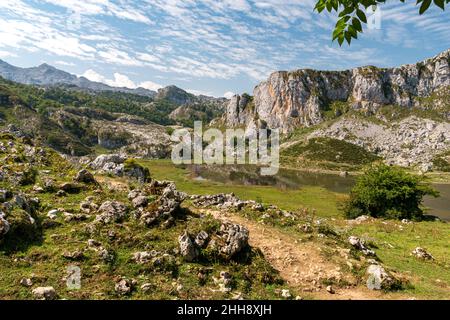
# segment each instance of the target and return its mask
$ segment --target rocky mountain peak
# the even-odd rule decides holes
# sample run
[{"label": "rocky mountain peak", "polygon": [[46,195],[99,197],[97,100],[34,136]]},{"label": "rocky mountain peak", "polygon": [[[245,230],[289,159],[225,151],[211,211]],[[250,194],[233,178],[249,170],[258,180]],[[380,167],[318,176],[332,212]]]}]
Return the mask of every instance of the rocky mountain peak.
[{"label": "rocky mountain peak", "polygon": [[336,102],[347,104],[350,109],[361,109],[372,111],[384,105],[398,105],[406,108],[415,107],[421,107],[425,98],[436,99],[434,106],[441,106],[446,103],[433,96],[448,90],[450,86],[450,50],[446,50],[437,56],[415,64],[406,65],[395,68],[379,68],[372,66],[361,67],[350,70],[340,71],[322,71],[307,69],[291,71],[280,71],[272,73],[267,80],[256,86],[254,90],[254,98],[251,105],[244,103],[241,97],[231,99],[227,107],[227,120],[230,125],[241,125],[254,126],[256,119],[261,120],[272,128],[280,128],[282,132],[288,133],[298,127],[309,126],[322,122],[324,118],[323,114]]},{"label": "rocky mountain peak", "polygon": [[178,105],[183,105],[188,104],[192,102],[194,97],[193,95],[178,87],[173,85],[162,88],[160,89],[159,89],[157,94],[156,97],[158,99],[164,99]]}]

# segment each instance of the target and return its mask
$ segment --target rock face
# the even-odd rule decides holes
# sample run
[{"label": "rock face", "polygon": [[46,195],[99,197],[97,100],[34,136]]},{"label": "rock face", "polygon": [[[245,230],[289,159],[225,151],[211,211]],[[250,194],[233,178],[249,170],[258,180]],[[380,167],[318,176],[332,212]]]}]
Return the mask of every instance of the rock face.
[{"label": "rock face", "polygon": [[353,118],[346,118],[340,119],[327,128],[319,129],[308,135],[308,138],[328,137],[346,141],[362,147],[371,152],[385,159],[387,163],[406,167],[416,165],[424,172],[426,172],[432,169],[432,162],[434,157],[450,147],[450,123],[433,121],[412,116],[402,120],[384,124],[382,123],[374,123],[363,119]]},{"label": "rock face", "polygon": [[[232,98],[227,107],[227,121],[229,125],[253,125],[257,119],[265,123],[271,128],[278,128],[285,133],[289,132],[298,127],[314,125],[323,121],[322,111],[326,110],[333,101],[340,101],[348,103],[351,108],[372,110],[384,105],[396,105],[406,107],[420,106],[423,102],[420,98],[424,98],[448,89],[450,85],[450,49],[435,57],[418,63],[390,69],[382,69],[374,67],[362,67],[345,71],[329,71],[299,70],[290,72],[282,71],[273,73],[268,79],[257,86],[254,91],[254,100],[251,104],[244,96],[236,96]],[[436,101],[436,107],[442,106],[443,102]]]}]

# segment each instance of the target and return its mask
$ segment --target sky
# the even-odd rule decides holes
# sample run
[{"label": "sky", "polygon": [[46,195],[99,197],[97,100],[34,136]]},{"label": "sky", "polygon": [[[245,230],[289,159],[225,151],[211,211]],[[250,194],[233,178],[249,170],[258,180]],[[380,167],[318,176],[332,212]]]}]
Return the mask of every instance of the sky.
[{"label": "sky", "polygon": [[366,65],[388,67],[417,62],[450,48],[450,10],[444,12],[435,7],[421,17],[413,0],[405,4],[392,0],[380,6],[378,15],[368,15],[374,23],[350,46],[340,47],[330,39],[336,18],[334,14],[318,14],[313,10],[316,0],[86,0],[0,0],[0,59],[17,66],[28,67],[46,63],[71,73],[114,86],[142,87],[154,90],[169,85],[176,85],[192,93],[227,97],[234,93],[252,92],[255,85],[264,80],[274,71],[308,68],[327,70],[340,70]]}]

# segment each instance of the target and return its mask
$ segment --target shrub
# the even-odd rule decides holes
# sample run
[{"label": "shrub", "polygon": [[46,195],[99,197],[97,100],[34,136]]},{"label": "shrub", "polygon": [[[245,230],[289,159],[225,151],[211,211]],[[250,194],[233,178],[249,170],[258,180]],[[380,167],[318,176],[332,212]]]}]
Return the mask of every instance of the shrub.
[{"label": "shrub", "polygon": [[357,181],[356,185],[351,191],[349,200],[344,205],[344,213],[347,218],[355,218],[361,215],[369,215],[373,217],[382,217],[398,219],[411,219],[420,220],[423,216],[423,212],[420,206],[424,196],[429,195],[437,197],[440,194],[428,184],[424,183],[423,178],[409,174],[400,168],[388,166],[384,164],[377,164],[369,167],[361,177]]}]

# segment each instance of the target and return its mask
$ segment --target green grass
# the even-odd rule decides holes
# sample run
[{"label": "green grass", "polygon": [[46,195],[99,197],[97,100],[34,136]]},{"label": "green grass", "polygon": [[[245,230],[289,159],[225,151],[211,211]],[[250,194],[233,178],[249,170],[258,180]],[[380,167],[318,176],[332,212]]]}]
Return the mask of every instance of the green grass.
[{"label": "green grass", "polygon": [[[384,264],[407,277],[411,284],[411,287],[406,287],[403,292],[412,296],[423,299],[449,299],[450,295],[450,227],[448,223],[434,222],[423,222],[406,225],[392,221],[374,221],[376,222],[366,223],[353,227],[349,232],[356,235],[370,239],[379,247],[375,250],[378,256]],[[420,260],[409,254],[418,246],[423,247],[435,257],[435,261],[426,261]]]},{"label": "green grass", "polygon": [[281,151],[281,163],[289,167],[296,167],[300,166],[315,167],[331,170],[340,170],[355,171],[360,170],[363,166],[373,162],[379,160],[379,157],[359,146],[341,140],[329,138],[316,138],[306,141],[301,141]]}]

